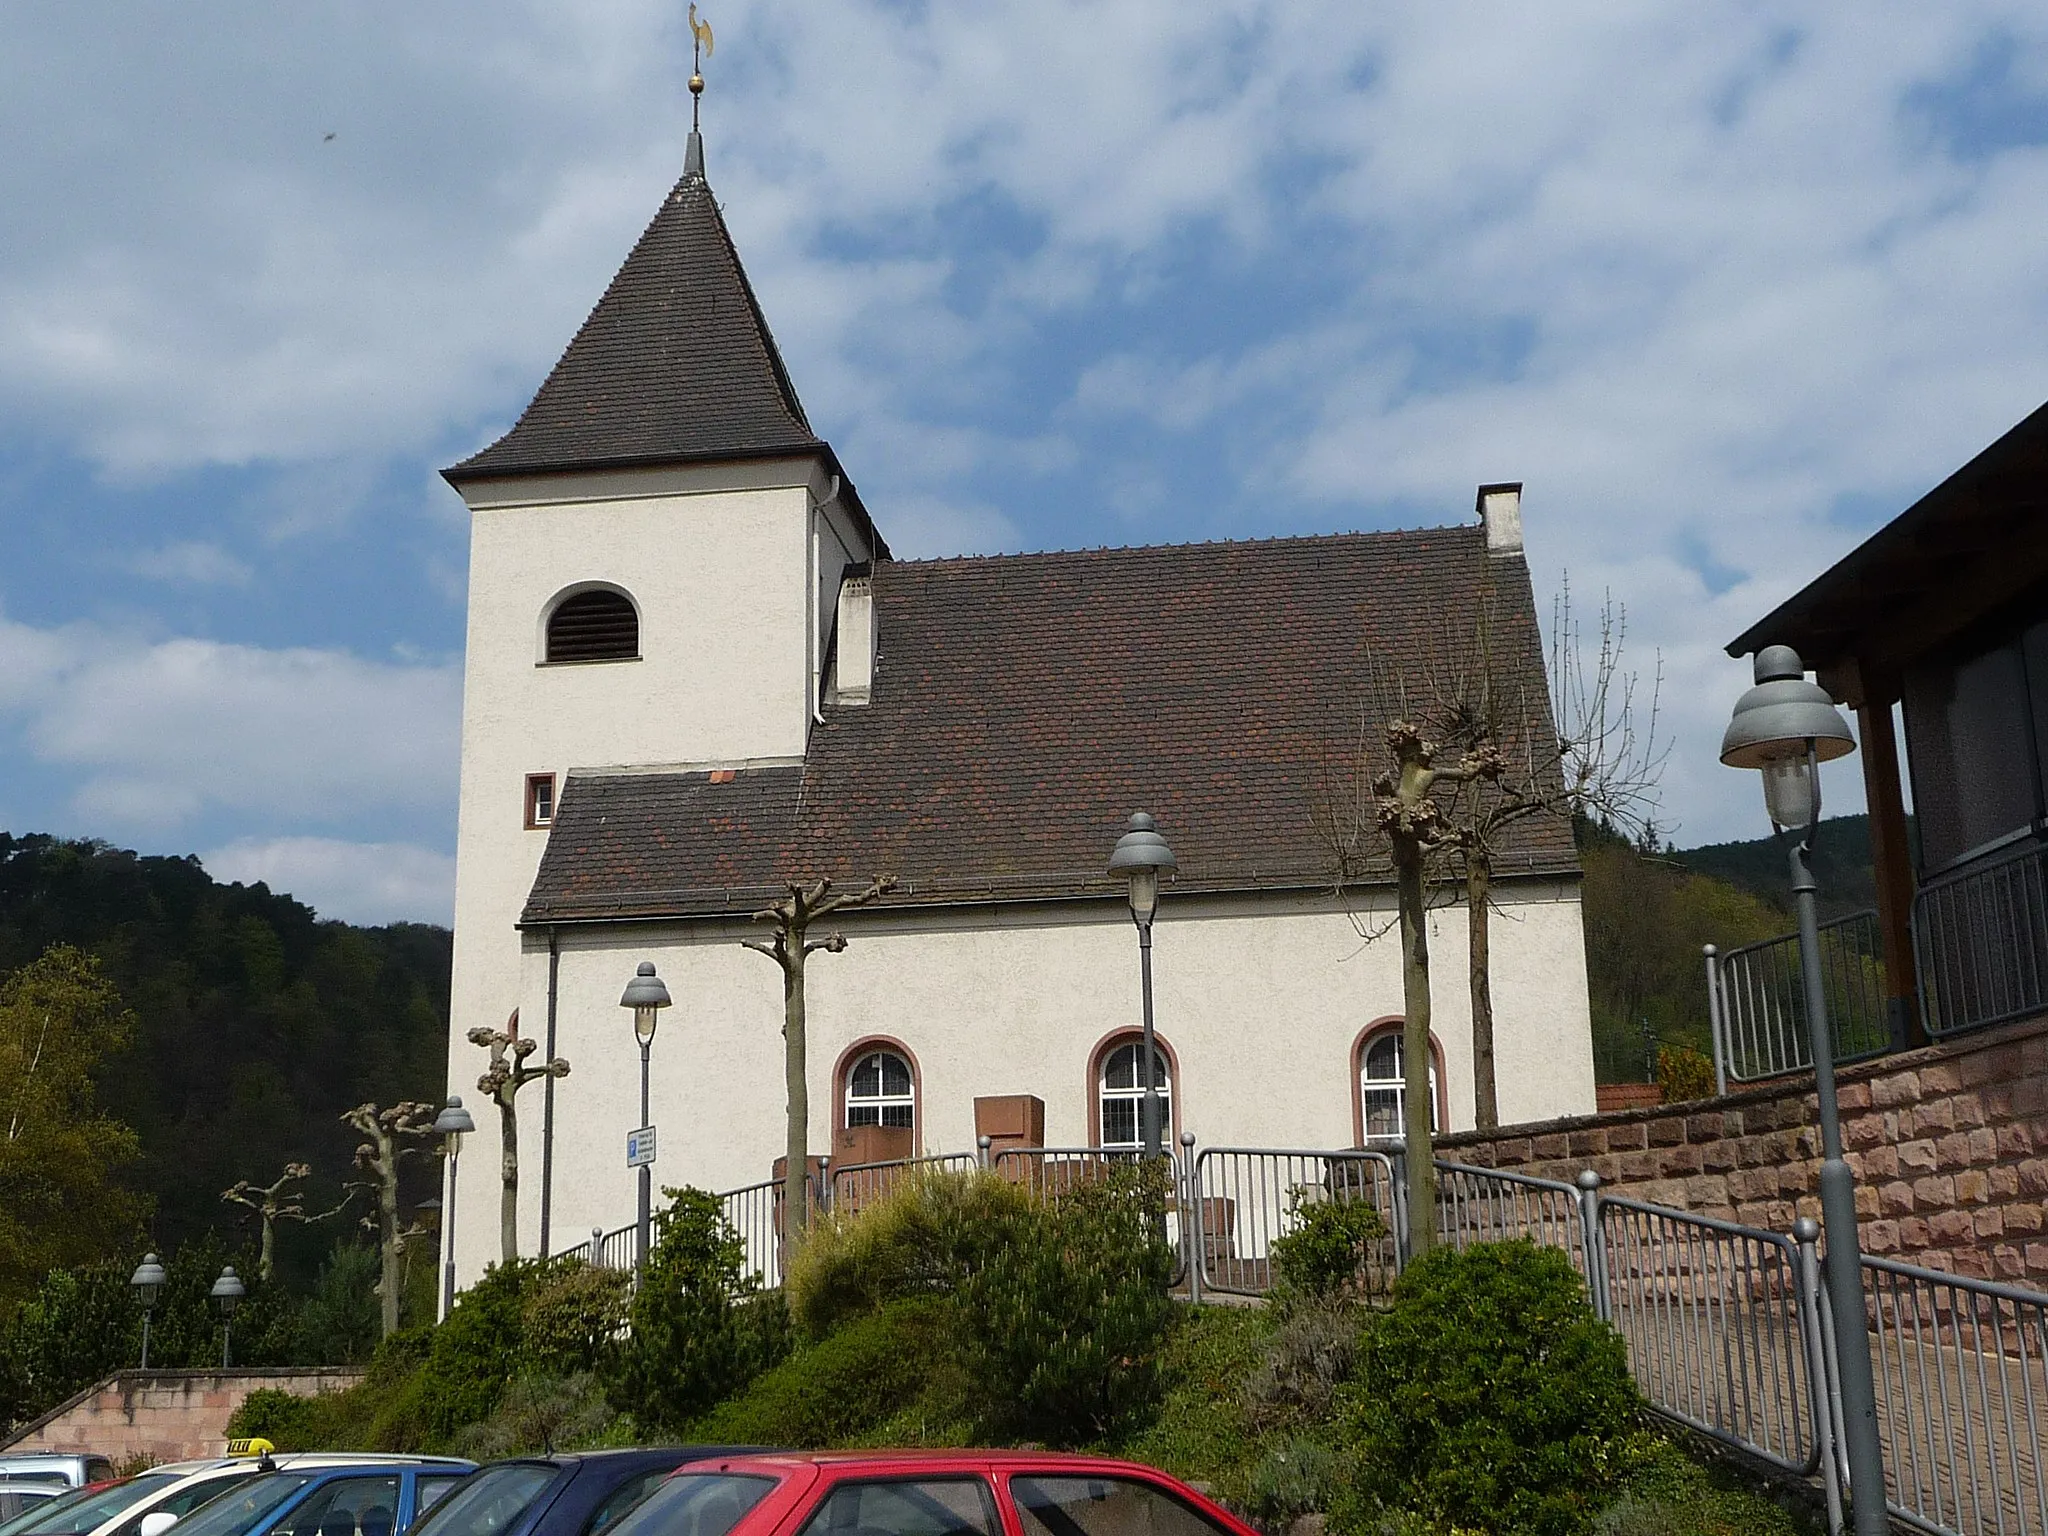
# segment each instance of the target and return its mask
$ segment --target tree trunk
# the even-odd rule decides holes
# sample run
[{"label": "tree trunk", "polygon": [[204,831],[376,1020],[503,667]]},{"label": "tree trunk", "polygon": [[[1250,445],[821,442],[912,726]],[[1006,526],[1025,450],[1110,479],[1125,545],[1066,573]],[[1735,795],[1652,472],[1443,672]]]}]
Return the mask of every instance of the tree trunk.
[{"label": "tree trunk", "polygon": [[783,962],[785,994],[785,1068],[787,1095],[786,1160],[783,1195],[785,1247],[792,1252],[800,1243],[808,1225],[808,1109],[804,972],[805,954],[804,932],[800,927],[792,932],[787,954]]},{"label": "tree trunk", "polygon": [[261,1281],[267,1283],[272,1279],[274,1271],[274,1216],[269,1212],[260,1212],[260,1242],[258,1276]]},{"label": "tree trunk", "polygon": [[517,1118],[513,1095],[517,1084],[508,1084],[508,1090],[500,1100],[501,1118],[501,1255],[503,1262],[510,1264],[518,1258],[517,1214],[519,1175]]},{"label": "tree trunk", "polygon": [[1475,1088],[1475,1117],[1478,1130],[1495,1130],[1499,1124],[1494,1041],[1494,1024],[1490,985],[1490,857],[1480,849],[1466,850],[1466,892],[1469,952],[1469,973]]},{"label": "tree trunk", "polygon": [[1410,1257],[1420,1257],[1432,1248],[1435,1236],[1436,1184],[1430,1123],[1433,1096],[1430,1083],[1431,1047],[1431,1009],[1425,897],[1420,850],[1398,857],[1397,874],[1404,1002],[1403,1057],[1403,1131],[1408,1193],[1408,1241]]},{"label": "tree trunk", "polygon": [[382,1333],[387,1339],[399,1329],[399,1308],[401,1289],[397,1162],[398,1155],[395,1139],[380,1128],[376,1133],[381,1272],[380,1296]]}]

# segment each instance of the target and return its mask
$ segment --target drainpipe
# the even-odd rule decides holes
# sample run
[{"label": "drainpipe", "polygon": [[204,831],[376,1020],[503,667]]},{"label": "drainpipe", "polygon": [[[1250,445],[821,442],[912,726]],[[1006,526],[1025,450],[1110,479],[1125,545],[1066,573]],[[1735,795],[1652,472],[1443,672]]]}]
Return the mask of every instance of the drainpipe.
[{"label": "drainpipe", "polygon": [[[556,1079],[551,1072],[544,1079],[541,1186],[538,1244],[539,1256],[545,1258],[550,1252],[551,1202]],[[551,1062],[556,1059],[559,958],[559,929],[551,925],[548,931],[549,952],[544,1061]]]}]

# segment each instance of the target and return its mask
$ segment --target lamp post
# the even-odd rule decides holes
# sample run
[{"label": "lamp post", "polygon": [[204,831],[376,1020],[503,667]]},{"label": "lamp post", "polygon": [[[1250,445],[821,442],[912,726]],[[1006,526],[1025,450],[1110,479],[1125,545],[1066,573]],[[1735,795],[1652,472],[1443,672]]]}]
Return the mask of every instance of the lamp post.
[{"label": "lamp post", "polygon": [[1151,956],[1153,918],[1157,908],[1160,876],[1177,868],[1175,857],[1149,814],[1140,812],[1130,815],[1127,829],[1115,846],[1108,865],[1109,873],[1127,878],[1130,909],[1138,931],[1141,964],[1143,1093],[1140,1102],[1140,1140],[1144,1157],[1154,1159],[1162,1153],[1157,1077]]},{"label": "lamp post", "polygon": [[456,1258],[454,1249],[459,1151],[462,1137],[475,1130],[474,1121],[459,1096],[450,1096],[432,1126],[433,1132],[442,1136],[449,1167],[447,1192],[444,1203],[443,1234],[444,1268],[442,1292],[442,1318],[451,1312],[455,1293]]},{"label": "lamp post", "polygon": [[211,1288],[210,1296],[223,1317],[223,1346],[222,1366],[225,1370],[231,1367],[231,1333],[233,1316],[246,1293],[246,1288],[232,1265],[225,1267]]},{"label": "lamp post", "polygon": [[147,1370],[152,1313],[157,1296],[168,1278],[157,1254],[147,1252],[131,1278],[131,1284],[139,1297],[143,1310],[140,1369]]},{"label": "lamp post", "polygon": [[1832,1311],[1851,1497],[1852,1527],[1857,1536],[1884,1536],[1888,1529],[1883,1469],[1861,1267],[1853,1176],[1843,1156],[1831,1039],[1819,952],[1816,887],[1809,862],[1821,807],[1818,764],[1852,753],[1856,743],[1826,690],[1806,680],[1803,662],[1790,646],[1769,646],[1755,654],[1754,685],[1738,702],[1722,742],[1722,763],[1761,771],[1767,809],[1775,829],[1804,829],[1788,855],[1796,902],[1803,990],[1815,1072],[1823,1155],[1818,1183],[1826,1241],[1825,1278]]},{"label": "lamp post", "polygon": [[651,1167],[654,1160],[654,1137],[650,1117],[649,1074],[650,1052],[658,1021],[658,1010],[670,1006],[671,999],[652,962],[642,961],[621,997],[621,1006],[632,1010],[634,1031],[640,1050],[640,1126],[629,1139],[628,1161],[638,1172],[636,1248],[636,1272],[644,1270],[650,1246],[651,1226]]}]

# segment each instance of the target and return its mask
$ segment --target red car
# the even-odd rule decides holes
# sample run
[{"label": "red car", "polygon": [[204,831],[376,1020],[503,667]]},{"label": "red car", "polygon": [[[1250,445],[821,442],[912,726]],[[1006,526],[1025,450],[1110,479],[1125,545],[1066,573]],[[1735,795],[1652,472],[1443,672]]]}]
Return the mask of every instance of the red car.
[{"label": "red car", "polygon": [[1252,1529],[1178,1481],[1149,1467],[1104,1458],[1039,1452],[981,1451],[874,1451],[734,1456],[694,1463],[676,1471],[615,1525],[609,1536],[1258,1536]]}]

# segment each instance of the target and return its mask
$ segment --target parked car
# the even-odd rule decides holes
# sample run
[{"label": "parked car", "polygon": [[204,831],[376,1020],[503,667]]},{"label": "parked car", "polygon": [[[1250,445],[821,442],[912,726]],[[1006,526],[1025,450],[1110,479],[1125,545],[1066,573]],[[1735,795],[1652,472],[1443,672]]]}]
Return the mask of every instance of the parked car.
[{"label": "parked car", "polygon": [[682,1466],[613,1526],[607,1536],[767,1536],[778,1531],[803,1536],[1258,1536],[1255,1531],[1181,1482],[1140,1464],[1079,1455],[993,1451],[958,1452],[853,1452],[739,1456]]},{"label": "parked car", "polygon": [[26,1512],[37,1509],[70,1490],[40,1481],[16,1482],[0,1479],[0,1522],[8,1521]]},{"label": "parked car", "polygon": [[173,1486],[181,1474],[169,1466],[107,1483],[92,1484],[53,1500],[0,1527],[0,1536],[84,1536],[119,1517],[136,1503]]},{"label": "parked car", "polygon": [[177,1536],[394,1536],[406,1530],[418,1513],[446,1493],[474,1468],[474,1463],[367,1456],[346,1466],[277,1465],[276,1470],[265,1472],[204,1503],[186,1517],[159,1524],[155,1511],[143,1518],[136,1536],[161,1536],[175,1525]]},{"label": "parked car", "polygon": [[[182,1518],[243,1484],[281,1470],[299,1471],[416,1465],[422,1470],[415,1495],[419,1511],[428,1508],[474,1470],[475,1464],[461,1459],[375,1453],[271,1453],[266,1441],[255,1454],[167,1465],[151,1472],[180,1472],[180,1479],[130,1504],[117,1516],[74,1536],[160,1536]],[[41,1528],[23,1536],[61,1536]]]},{"label": "parked car", "polygon": [[110,1481],[116,1477],[116,1470],[110,1459],[103,1455],[58,1453],[20,1453],[0,1456],[0,1484],[42,1484],[62,1490],[79,1488],[91,1483]]},{"label": "parked car", "polygon": [[407,1536],[599,1536],[678,1467],[691,1462],[748,1453],[753,1448],[694,1446],[613,1450],[519,1458],[492,1464],[473,1474]]}]

